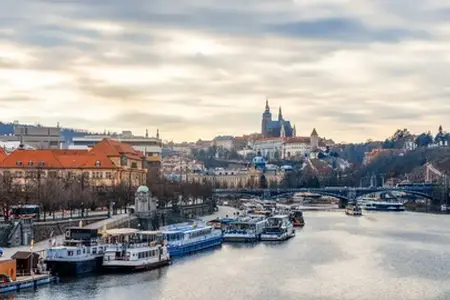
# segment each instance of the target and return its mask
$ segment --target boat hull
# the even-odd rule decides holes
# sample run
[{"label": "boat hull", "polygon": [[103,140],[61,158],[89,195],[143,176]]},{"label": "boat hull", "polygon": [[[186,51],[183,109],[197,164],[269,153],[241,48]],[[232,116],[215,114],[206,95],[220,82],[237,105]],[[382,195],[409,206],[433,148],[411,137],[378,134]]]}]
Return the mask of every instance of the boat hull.
[{"label": "boat hull", "polygon": [[284,241],[289,239],[295,236],[295,231],[290,234],[289,233],[285,233],[277,235],[278,234],[262,234],[261,237],[261,241]]},{"label": "boat hull", "polygon": [[229,234],[225,234],[224,237],[224,241],[227,242],[257,242],[259,239],[260,241],[260,236],[254,235],[247,235]]},{"label": "boat hull", "polygon": [[210,238],[180,245],[168,245],[167,248],[169,253],[171,257],[177,257],[186,255],[213,247],[217,247],[221,245],[223,241],[223,237],[221,235]]},{"label": "boat hull", "polygon": [[121,273],[136,272],[156,269],[159,268],[169,265],[172,261],[170,259],[167,259],[152,263],[142,264],[134,264],[136,265],[128,264],[130,265],[124,264],[119,264],[121,263],[114,264],[114,262],[113,262],[109,264],[103,264],[102,269],[103,273]]},{"label": "boat hull", "polygon": [[386,211],[396,212],[400,212],[405,211],[405,207],[401,206],[397,207],[391,207],[388,206],[384,207],[364,207],[363,209],[367,211],[381,211],[388,212]]},{"label": "boat hull", "polygon": [[74,261],[60,260],[56,260],[48,259],[44,261],[47,265],[48,269],[51,270],[52,274],[60,277],[64,277],[75,276],[83,274],[94,273],[100,272],[102,267],[103,257],[99,256],[83,260]]}]

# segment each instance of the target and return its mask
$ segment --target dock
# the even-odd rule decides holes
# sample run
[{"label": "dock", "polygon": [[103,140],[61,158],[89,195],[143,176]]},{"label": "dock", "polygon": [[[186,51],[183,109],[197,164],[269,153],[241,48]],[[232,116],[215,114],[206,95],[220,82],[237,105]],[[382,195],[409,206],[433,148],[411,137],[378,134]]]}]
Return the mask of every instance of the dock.
[{"label": "dock", "polygon": [[58,278],[49,274],[35,274],[37,275],[25,276],[19,276],[16,281],[4,283],[0,283],[0,293],[3,293],[15,291],[19,291],[23,289],[31,288],[35,288],[40,285],[49,284],[53,282],[57,282]]}]

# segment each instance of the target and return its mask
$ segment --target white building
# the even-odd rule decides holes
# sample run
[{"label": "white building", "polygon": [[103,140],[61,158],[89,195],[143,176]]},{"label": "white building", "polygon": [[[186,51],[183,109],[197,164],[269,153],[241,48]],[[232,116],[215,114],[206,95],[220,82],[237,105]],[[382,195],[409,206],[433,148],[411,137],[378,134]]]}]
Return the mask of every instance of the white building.
[{"label": "white building", "polygon": [[279,158],[281,158],[282,152],[282,146],[286,139],[282,138],[265,138],[263,139],[257,140],[253,142],[253,148],[256,153],[259,153],[264,157],[268,159]]},{"label": "white building", "polygon": [[93,135],[81,137],[74,137],[72,143],[67,147],[70,149],[88,149],[92,147],[101,141],[106,138],[118,141],[129,145],[133,147],[133,149],[140,151],[145,154],[146,157],[152,160],[155,159],[160,160],[161,156],[161,141],[159,138],[159,133],[157,133],[157,137],[148,137],[148,130],[145,136],[134,136],[131,131],[123,131],[122,134],[112,135]]},{"label": "white building", "polygon": [[307,154],[309,154],[312,150],[311,140],[310,137],[295,137],[293,138],[287,139],[282,145],[282,158],[285,159],[297,159],[301,157],[303,157]]},{"label": "white building", "polygon": [[216,136],[212,142],[213,146],[214,145],[218,148],[226,149],[228,150],[232,150],[234,147],[234,137],[232,136]]}]

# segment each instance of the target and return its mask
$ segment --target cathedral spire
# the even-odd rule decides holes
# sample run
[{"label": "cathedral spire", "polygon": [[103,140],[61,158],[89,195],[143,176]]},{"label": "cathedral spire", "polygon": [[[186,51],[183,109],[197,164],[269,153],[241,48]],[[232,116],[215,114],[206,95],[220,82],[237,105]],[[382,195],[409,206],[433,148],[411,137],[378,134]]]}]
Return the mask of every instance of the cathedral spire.
[{"label": "cathedral spire", "polygon": [[296,137],[296,128],[295,123],[292,130],[292,137]]},{"label": "cathedral spire", "polygon": [[270,111],[269,102],[268,103],[268,98],[266,97],[265,111],[268,112]]},{"label": "cathedral spire", "polygon": [[160,138],[159,129],[157,129],[157,131],[156,138],[159,139]]},{"label": "cathedral spire", "polygon": [[283,120],[282,111],[281,105],[279,108],[278,116],[278,120],[281,121]]}]

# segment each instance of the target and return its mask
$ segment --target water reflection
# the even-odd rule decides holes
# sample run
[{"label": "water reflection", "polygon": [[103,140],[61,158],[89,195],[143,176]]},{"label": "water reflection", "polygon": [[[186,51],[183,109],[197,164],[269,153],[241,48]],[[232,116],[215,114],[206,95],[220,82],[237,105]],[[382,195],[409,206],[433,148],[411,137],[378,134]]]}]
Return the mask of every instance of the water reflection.
[{"label": "water reflection", "polygon": [[261,300],[270,299],[375,299],[450,299],[450,259],[450,247],[450,218],[416,214],[375,214],[360,218],[348,217],[340,213],[305,212],[306,226],[301,230],[297,230],[296,237],[284,243],[225,244],[221,247],[174,260],[171,266],[153,271],[126,275],[108,275],[86,277],[47,287],[41,287],[35,292],[20,292],[16,299],[51,300],[67,299],[74,300],[113,300],[138,298],[149,299],[181,299],[185,300],[210,299],[222,300],[237,299]]}]

